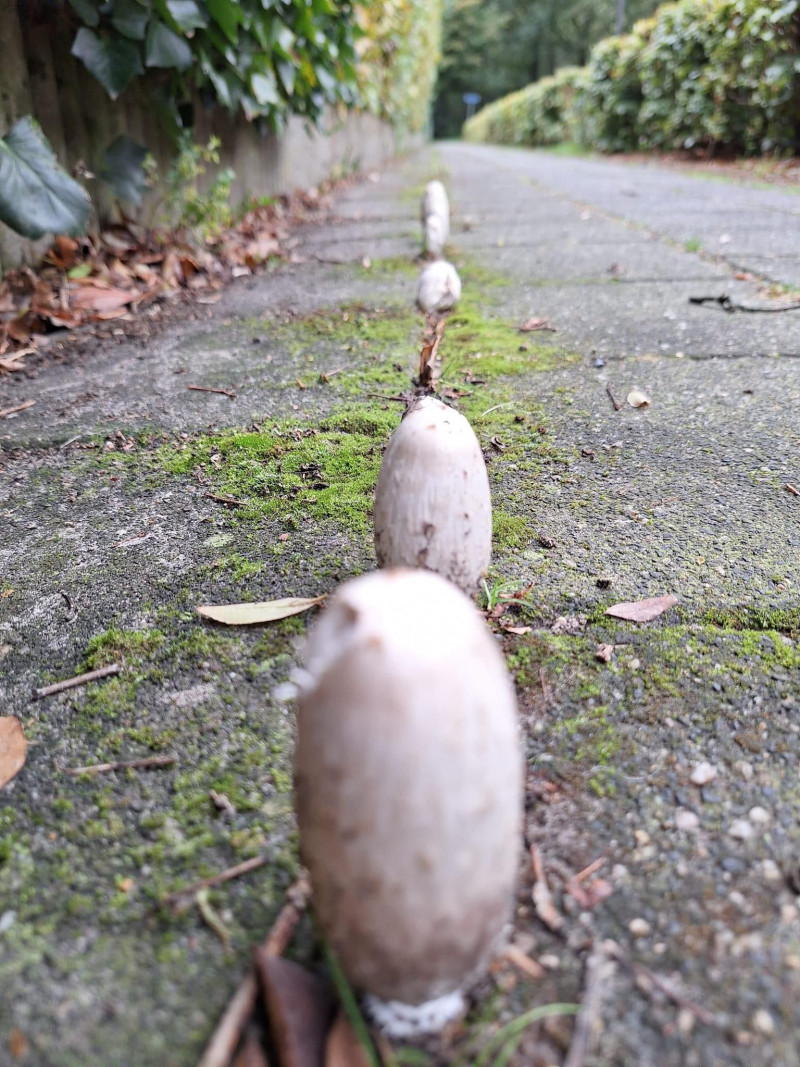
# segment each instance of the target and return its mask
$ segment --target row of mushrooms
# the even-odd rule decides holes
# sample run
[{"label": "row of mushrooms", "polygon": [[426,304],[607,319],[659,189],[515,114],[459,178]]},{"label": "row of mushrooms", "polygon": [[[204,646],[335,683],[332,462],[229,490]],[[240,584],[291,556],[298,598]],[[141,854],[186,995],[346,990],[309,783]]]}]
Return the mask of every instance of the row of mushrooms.
[{"label": "row of mushrooms", "polygon": [[[314,906],[321,928],[350,983],[362,994],[371,1017],[392,1036],[403,1038],[437,1030],[464,1011],[464,993],[497,951],[511,916],[522,814],[522,765],[514,691],[499,647],[470,598],[491,560],[491,503],[489,482],[480,445],[467,419],[432,395],[415,397],[385,450],[374,499],[374,543],[379,569],[339,587],[306,642],[304,679],[298,699],[295,799],[302,855],[311,875]],[[442,182],[430,182],[423,201],[424,241],[429,254],[441,256],[449,231],[449,203]],[[427,265],[420,280],[418,302],[425,311],[443,312],[442,298],[430,305],[427,296],[445,267],[453,273],[440,286],[461,295],[456,269],[438,257]]]}]

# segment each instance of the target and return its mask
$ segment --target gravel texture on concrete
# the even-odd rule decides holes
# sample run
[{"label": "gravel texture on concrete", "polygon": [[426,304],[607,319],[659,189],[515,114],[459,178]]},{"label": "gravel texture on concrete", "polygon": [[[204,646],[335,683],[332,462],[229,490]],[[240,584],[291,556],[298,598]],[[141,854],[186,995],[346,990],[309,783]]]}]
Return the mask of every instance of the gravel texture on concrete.
[{"label": "gravel texture on concrete", "polygon": [[[496,514],[494,556],[481,604],[524,589],[524,599],[494,623],[517,687],[529,771],[514,944],[541,965],[537,980],[505,962],[474,993],[471,1013],[460,1030],[419,1050],[423,1064],[475,1063],[483,1043],[528,1009],[551,1003],[596,1003],[587,1066],[792,1067],[800,1062],[800,783],[800,494],[800,312],[737,315],[689,304],[689,296],[727,296],[746,305],[776,307],[793,300],[774,285],[800,287],[797,252],[800,199],[791,193],[716,182],[644,165],[445,143],[400,162],[339,194],[327,217],[298,231],[297,262],[233,285],[216,305],[187,311],[186,320],[132,339],[112,333],[76,358],[39,366],[35,377],[0,380],[0,409],[33,398],[36,405],[0,422],[0,705],[21,719],[30,742],[26,768],[0,796],[0,1063],[42,1067],[189,1067],[198,1055],[279,906],[298,864],[290,798],[294,714],[285,687],[300,654],[305,618],[242,632],[200,623],[196,604],[322,593],[374,565],[368,508],[383,445],[403,408],[393,400],[413,374],[422,324],[412,307],[420,244],[417,203],[425,180],[438,175],[449,188],[454,215],[448,255],[463,273],[464,299],[445,329],[443,384],[472,421],[487,456]],[[566,1015],[529,1027],[509,1062],[524,1067],[564,1063],[575,1035]],[[193,904],[175,913],[163,896],[257,854],[266,865],[210,892],[216,932]],[[673,593],[678,605],[648,625],[616,621],[603,613],[613,603]],[[31,688],[114,661],[120,676],[33,703]],[[179,761],[167,769],[74,777],[62,769],[168,753]],[[539,851],[557,918],[544,922],[533,901],[532,845]],[[319,950],[305,925],[292,953],[320,967]],[[527,318],[544,318],[556,332],[517,332]],[[187,390],[187,384],[229,389],[236,397]],[[626,402],[634,388],[651,399],[642,409]]]}]

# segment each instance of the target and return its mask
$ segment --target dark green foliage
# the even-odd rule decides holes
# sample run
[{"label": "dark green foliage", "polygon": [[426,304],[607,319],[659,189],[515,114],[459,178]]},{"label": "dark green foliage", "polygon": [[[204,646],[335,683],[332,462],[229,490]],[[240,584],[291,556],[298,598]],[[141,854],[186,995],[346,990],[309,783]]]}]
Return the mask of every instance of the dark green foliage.
[{"label": "dark green foliage", "polygon": [[483,110],[464,126],[467,139],[526,144],[547,144],[561,138],[605,151],[623,151],[641,148],[667,149],[722,146],[743,154],[796,150],[800,133],[800,0],[683,0],[662,7],[653,18],[638,22],[630,34],[605,39],[593,47],[588,65],[581,71],[561,72],[562,82],[539,81]]},{"label": "dark green foliage", "polygon": [[14,125],[5,137],[0,140],[0,220],[25,237],[38,238],[48,233],[80,233],[85,230],[90,210],[90,202],[86,191],[59,166],[50,146],[37,124],[29,117],[24,117]]},{"label": "dark green foliage", "polygon": [[290,111],[317,120],[326,104],[356,101],[356,62],[353,5],[347,0],[279,0],[273,3],[249,0],[70,0],[84,25],[77,32],[72,50],[114,99],[147,67],[171,72],[170,98],[178,105],[197,91],[232,111],[242,110],[249,120],[260,119],[276,130]]},{"label": "dark green foliage", "polygon": [[[463,92],[478,92],[485,104],[553,73],[561,66],[586,64],[592,44],[615,30],[617,0],[453,0],[445,12],[442,57],[434,116],[436,133],[440,136],[458,135],[465,113]],[[655,10],[658,0],[627,0],[625,26]]]}]

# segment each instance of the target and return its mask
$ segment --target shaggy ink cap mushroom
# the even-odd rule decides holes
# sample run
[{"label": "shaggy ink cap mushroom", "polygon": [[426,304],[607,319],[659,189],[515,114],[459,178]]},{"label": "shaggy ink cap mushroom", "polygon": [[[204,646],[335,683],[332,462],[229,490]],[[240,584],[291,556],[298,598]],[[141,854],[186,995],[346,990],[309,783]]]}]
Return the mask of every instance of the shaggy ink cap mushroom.
[{"label": "shaggy ink cap mushroom", "polygon": [[427,264],[420,274],[417,290],[416,301],[419,308],[426,314],[436,311],[443,312],[454,309],[460,298],[462,288],[460,279],[455,267],[448,261],[438,259]]},{"label": "shaggy ink cap mushroom", "polygon": [[482,973],[501,942],[511,913],[522,826],[523,768],[514,692],[500,649],[470,600],[450,583],[430,572],[398,569],[370,573],[341,586],[311,632],[307,643],[305,684],[298,703],[295,797],[302,857],[311,874],[314,908],[325,936],[352,986],[367,995],[373,1017],[399,1037],[440,1027],[461,1008],[460,992]]},{"label": "shaggy ink cap mushroom", "polygon": [[468,593],[475,591],[491,559],[492,518],[490,486],[481,447],[467,418],[432,396],[414,400],[386,446],[377,483],[373,513],[375,553],[379,567],[403,566],[427,568],[444,576]]}]

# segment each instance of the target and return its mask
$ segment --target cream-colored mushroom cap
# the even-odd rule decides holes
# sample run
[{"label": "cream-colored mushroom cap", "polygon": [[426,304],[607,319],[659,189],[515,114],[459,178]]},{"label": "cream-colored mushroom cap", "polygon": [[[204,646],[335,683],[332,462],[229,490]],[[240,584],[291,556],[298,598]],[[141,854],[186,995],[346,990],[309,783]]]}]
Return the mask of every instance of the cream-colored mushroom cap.
[{"label": "cream-colored mushroom cap", "polygon": [[417,303],[421,310],[427,314],[433,311],[446,311],[454,308],[461,296],[461,282],[455,267],[446,260],[436,260],[426,265],[420,275],[417,291]]},{"label": "cream-colored mushroom cap", "polygon": [[437,179],[428,183],[422,200],[421,211],[425,249],[430,255],[441,256],[449,236],[450,226],[450,219],[449,202],[444,185]]},{"label": "cream-colored mushroom cap", "polygon": [[431,396],[415,401],[387,444],[377,483],[373,515],[375,552],[379,566],[423,567],[437,572],[469,592],[473,592],[490,563],[492,530],[491,497],[487,472],[480,445],[466,417]]},{"label": "cream-colored mushroom cap", "polygon": [[398,569],[368,574],[340,587],[309,637],[306,660],[308,678],[299,698],[295,793],[302,856],[311,873],[314,909],[347,977],[357,989],[378,997],[414,1005],[454,992],[480,972],[498,946],[511,911],[522,821],[522,762],[513,689],[499,648],[471,602],[451,584],[431,573]]}]

